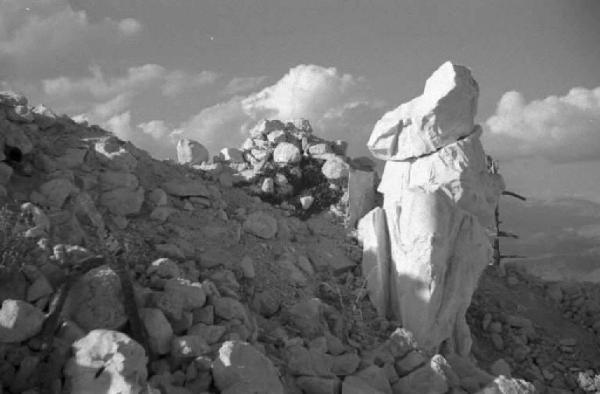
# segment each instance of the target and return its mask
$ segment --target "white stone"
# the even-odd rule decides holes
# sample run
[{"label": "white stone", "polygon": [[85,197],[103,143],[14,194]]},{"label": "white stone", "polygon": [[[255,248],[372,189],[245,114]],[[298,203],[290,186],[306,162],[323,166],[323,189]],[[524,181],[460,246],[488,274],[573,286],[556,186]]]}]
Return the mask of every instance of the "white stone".
[{"label": "white stone", "polygon": [[234,148],[223,148],[220,152],[220,157],[222,160],[234,163],[241,163],[245,162],[242,151],[238,149]]},{"label": "white stone", "polygon": [[273,161],[278,164],[295,164],[301,161],[302,155],[300,149],[295,145],[291,143],[285,142],[280,142],[276,147],[273,153]]},{"label": "white stone", "polygon": [[271,394],[282,394],[285,392],[282,384],[279,378],[279,373],[270,360],[251,345],[245,342],[237,341],[228,341],[223,343],[219,350],[218,355],[212,366],[212,372],[216,387],[223,393],[232,394],[252,393]]},{"label": "white stone", "polygon": [[465,67],[446,62],[435,71],[426,82],[424,91],[422,95],[385,114],[376,124],[367,145],[375,157],[384,160],[405,160],[418,157],[432,152],[471,133],[474,126],[474,117],[477,109],[478,85],[472,77],[469,69]]},{"label": "white stone", "polygon": [[209,153],[207,149],[200,143],[196,141],[184,138],[179,140],[177,144],[177,156],[179,164],[199,164],[205,162],[209,160]]},{"label": "white stone", "polygon": [[380,317],[388,317],[390,302],[390,262],[387,227],[385,214],[382,208],[375,208],[362,218],[358,225],[358,237],[363,246],[362,267],[363,276],[367,282],[367,290],[371,301]]},{"label": "white stone", "polygon": [[394,208],[388,206],[385,210],[389,235],[392,264],[390,270],[392,279],[390,285],[391,312],[394,318],[401,320],[403,326],[414,333],[420,346],[428,353],[436,352],[444,340],[459,354],[464,355],[469,353],[472,340],[465,316],[480,275],[491,260],[491,247],[486,231],[470,213],[456,208],[452,200],[440,189],[429,191],[421,189],[407,189],[400,203]]},{"label": "white stone", "polygon": [[2,307],[0,310],[0,343],[17,343],[28,339],[39,333],[42,327],[45,317],[43,312],[25,301],[19,300],[6,299],[2,303]]},{"label": "white stone", "polygon": [[146,385],[147,372],[146,367],[147,359],[144,349],[136,342],[123,333],[109,330],[98,329],[89,332],[86,336],[77,341],[73,345],[74,354],[65,367],[65,374],[70,384],[72,394],[97,394],[104,393],[137,394],[142,392]]},{"label": "white stone", "polygon": [[347,178],[349,173],[349,165],[342,157],[338,156],[334,156],[326,161],[322,166],[321,171],[326,178],[330,180],[337,180]]},{"label": "white stone", "polygon": [[275,186],[273,178],[269,177],[264,179],[261,185],[261,191],[266,194],[270,194],[274,193],[275,189]]},{"label": "white stone", "polygon": [[312,196],[303,196],[299,198],[302,209],[306,210],[310,208],[312,205],[314,201],[314,197]]}]

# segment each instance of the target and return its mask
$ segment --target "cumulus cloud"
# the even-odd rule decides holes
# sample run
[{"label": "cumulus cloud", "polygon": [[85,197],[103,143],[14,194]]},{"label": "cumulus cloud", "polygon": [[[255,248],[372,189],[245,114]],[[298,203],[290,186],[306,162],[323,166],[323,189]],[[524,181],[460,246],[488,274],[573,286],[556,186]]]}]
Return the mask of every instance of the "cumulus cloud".
[{"label": "cumulus cloud", "polygon": [[340,72],[335,68],[328,68],[315,65],[299,65],[289,70],[277,83],[245,96],[235,96],[227,101],[206,108],[182,124],[178,129],[177,134],[195,139],[206,145],[212,153],[223,147],[240,145],[246,135],[246,131],[263,118],[282,119],[305,118],[309,120],[318,135],[331,139],[337,138],[347,140],[359,151],[366,141],[373,124],[381,114],[383,104],[370,96],[368,86],[364,79]]},{"label": "cumulus cloud", "polygon": [[267,76],[259,76],[255,77],[235,77],[229,81],[222,91],[223,95],[234,95],[238,94],[247,93],[254,90],[258,88],[267,80]]},{"label": "cumulus cloud", "polygon": [[87,66],[96,53],[106,53],[123,43],[123,39],[136,35],[142,27],[139,21],[131,18],[116,20],[108,18],[91,24],[85,12],[73,10],[66,0],[2,0],[0,4],[0,66],[5,78],[30,78],[40,76],[50,76],[66,68],[75,69]]},{"label": "cumulus cloud", "polygon": [[487,131],[484,135],[486,146],[489,152],[498,158],[508,160],[518,158],[539,157],[554,163],[560,163],[595,160],[600,160],[600,86],[594,89],[573,88],[565,96],[550,96],[544,99],[527,102],[521,93],[513,91],[504,94],[498,104],[496,113],[486,121]]},{"label": "cumulus cloud", "polygon": [[216,72],[204,70],[197,74],[193,75],[180,70],[176,70],[166,75],[164,83],[162,87],[162,93],[167,97],[172,98],[181,94],[187,91],[193,90],[212,84],[217,80],[219,76]]},{"label": "cumulus cloud", "polygon": [[132,116],[130,111],[126,111],[112,117],[103,123],[102,127],[112,132],[121,139],[130,141],[138,147],[149,152],[155,157],[161,159],[165,159],[172,155],[175,150],[175,146],[169,135],[171,129],[165,122],[156,120],[139,124],[136,126],[132,125]]}]

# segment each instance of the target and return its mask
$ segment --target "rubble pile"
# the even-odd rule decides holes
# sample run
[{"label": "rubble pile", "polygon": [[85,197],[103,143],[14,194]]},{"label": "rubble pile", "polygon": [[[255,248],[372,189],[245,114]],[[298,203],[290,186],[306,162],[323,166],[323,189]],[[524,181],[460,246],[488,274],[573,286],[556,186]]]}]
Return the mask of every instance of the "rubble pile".
[{"label": "rubble pile", "polygon": [[[339,209],[347,218],[349,227],[354,227],[359,218],[375,205],[375,187],[376,181],[375,164],[371,159],[364,157],[353,159],[346,156],[346,143],[342,141],[328,141],[315,135],[309,121],[305,119],[298,119],[290,121],[264,120],[250,130],[249,135],[240,148],[224,148],[211,161],[200,143],[184,139],[178,143],[178,161],[182,164],[190,164],[195,168],[205,171],[225,186],[243,186],[250,194],[258,196],[264,201],[278,205],[303,217],[328,209],[333,205],[339,204]],[[198,152],[193,154],[191,146]]]}]

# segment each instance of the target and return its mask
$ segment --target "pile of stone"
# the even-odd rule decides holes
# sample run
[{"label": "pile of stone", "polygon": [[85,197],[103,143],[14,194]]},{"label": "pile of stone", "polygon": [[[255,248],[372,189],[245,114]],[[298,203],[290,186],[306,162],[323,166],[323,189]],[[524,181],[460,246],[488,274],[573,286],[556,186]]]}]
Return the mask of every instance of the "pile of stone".
[{"label": "pile of stone", "polygon": [[297,119],[285,122],[278,120],[264,120],[250,130],[249,135],[240,148],[224,148],[211,161],[207,150],[198,142],[186,139],[180,140],[177,147],[179,164],[187,164],[207,172],[225,186],[244,185],[248,191],[266,201],[300,212],[319,212],[342,201],[347,215],[349,227],[354,227],[359,218],[375,206],[375,185],[376,181],[375,164],[371,159],[365,157],[352,159],[346,156],[347,143],[340,141],[328,141],[316,136],[308,120],[304,119]]}]

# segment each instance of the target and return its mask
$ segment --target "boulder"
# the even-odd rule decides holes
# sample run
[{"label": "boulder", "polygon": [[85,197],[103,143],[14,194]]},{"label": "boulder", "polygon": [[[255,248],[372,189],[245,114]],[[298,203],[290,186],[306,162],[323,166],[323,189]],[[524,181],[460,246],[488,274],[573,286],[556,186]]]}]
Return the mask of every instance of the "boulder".
[{"label": "boulder", "polygon": [[234,148],[224,148],[220,151],[219,155],[220,159],[226,161],[234,163],[241,163],[245,162],[242,151],[238,149]]},{"label": "boulder", "polygon": [[178,278],[173,278],[166,281],[164,285],[164,289],[165,293],[172,293],[183,300],[183,308],[189,310],[203,307],[206,301],[206,294],[201,284],[197,282],[190,282],[189,280]]},{"label": "boulder", "polygon": [[125,147],[125,143],[114,136],[110,136],[102,139],[93,146],[96,153],[96,157],[104,164],[110,168],[117,171],[132,172],[137,166],[137,160]]},{"label": "boulder", "polygon": [[173,180],[167,182],[162,185],[162,189],[167,193],[174,196],[179,197],[186,197],[197,196],[210,197],[210,193],[204,182],[200,180],[189,180],[185,181],[179,180]]},{"label": "boulder", "polygon": [[359,220],[372,209],[374,208],[376,203],[375,198],[375,191],[376,173],[373,171],[364,171],[351,169],[349,173],[348,186],[348,207],[346,217],[346,226],[349,228],[355,228]]},{"label": "boulder", "polygon": [[342,157],[338,156],[334,156],[328,159],[322,166],[321,171],[326,178],[330,180],[338,180],[348,178],[350,166]]},{"label": "boulder", "polygon": [[239,341],[227,341],[222,344],[217,357],[213,363],[212,370],[215,386],[219,389],[222,394],[240,394],[251,393],[274,394],[282,394],[285,392],[277,370],[269,359],[248,343]]},{"label": "boulder", "polygon": [[142,346],[123,333],[109,330],[99,329],[89,332],[86,336],[73,343],[73,356],[66,364],[64,372],[73,394],[96,394],[107,393],[136,394],[142,392],[146,385],[147,373],[146,369],[147,357]]},{"label": "boulder", "polygon": [[200,143],[196,141],[184,138],[179,140],[177,144],[177,155],[178,163],[183,164],[200,164],[209,160],[209,153],[207,149]]},{"label": "boulder", "polygon": [[300,162],[302,155],[300,149],[295,145],[291,143],[287,142],[280,142],[276,147],[273,153],[273,161],[277,164],[284,164],[288,165],[293,164]]},{"label": "boulder", "polygon": [[45,315],[42,311],[30,304],[21,300],[5,299],[2,303],[2,307],[0,310],[0,343],[17,343],[29,339],[40,332],[45,319]]},{"label": "boulder", "polygon": [[119,188],[125,188],[134,190],[138,188],[139,183],[138,178],[133,174],[124,172],[110,171],[105,171],[100,174],[98,178],[100,185],[103,190],[111,190]]},{"label": "boulder", "polygon": [[46,201],[51,207],[56,208],[61,208],[64,204],[65,200],[73,193],[75,193],[79,190],[73,184],[70,180],[63,178],[56,178],[46,182],[40,186],[40,193],[45,196]]},{"label": "boulder", "polygon": [[422,95],[385,114],[376,124],[367,144],[370,150],[376,158],[395,161],[413,159],[431,153],[444,146],[470,134],[473,129],[479,91],[478,85],[472,77],[469,69],[465,67],[446,62],[435,71],[427,81]]},{"label": "boulder", "polygon": [[123,327],[127,321],[127,317],[122,303],[123,299],[120,280],[116,273],[105,264],[89,271],[85,274],[75,283],[68,296],[65,305],[64,310],[69,317],[85,330],[91,330],[100,328],[109,329],[119,329]]}]

